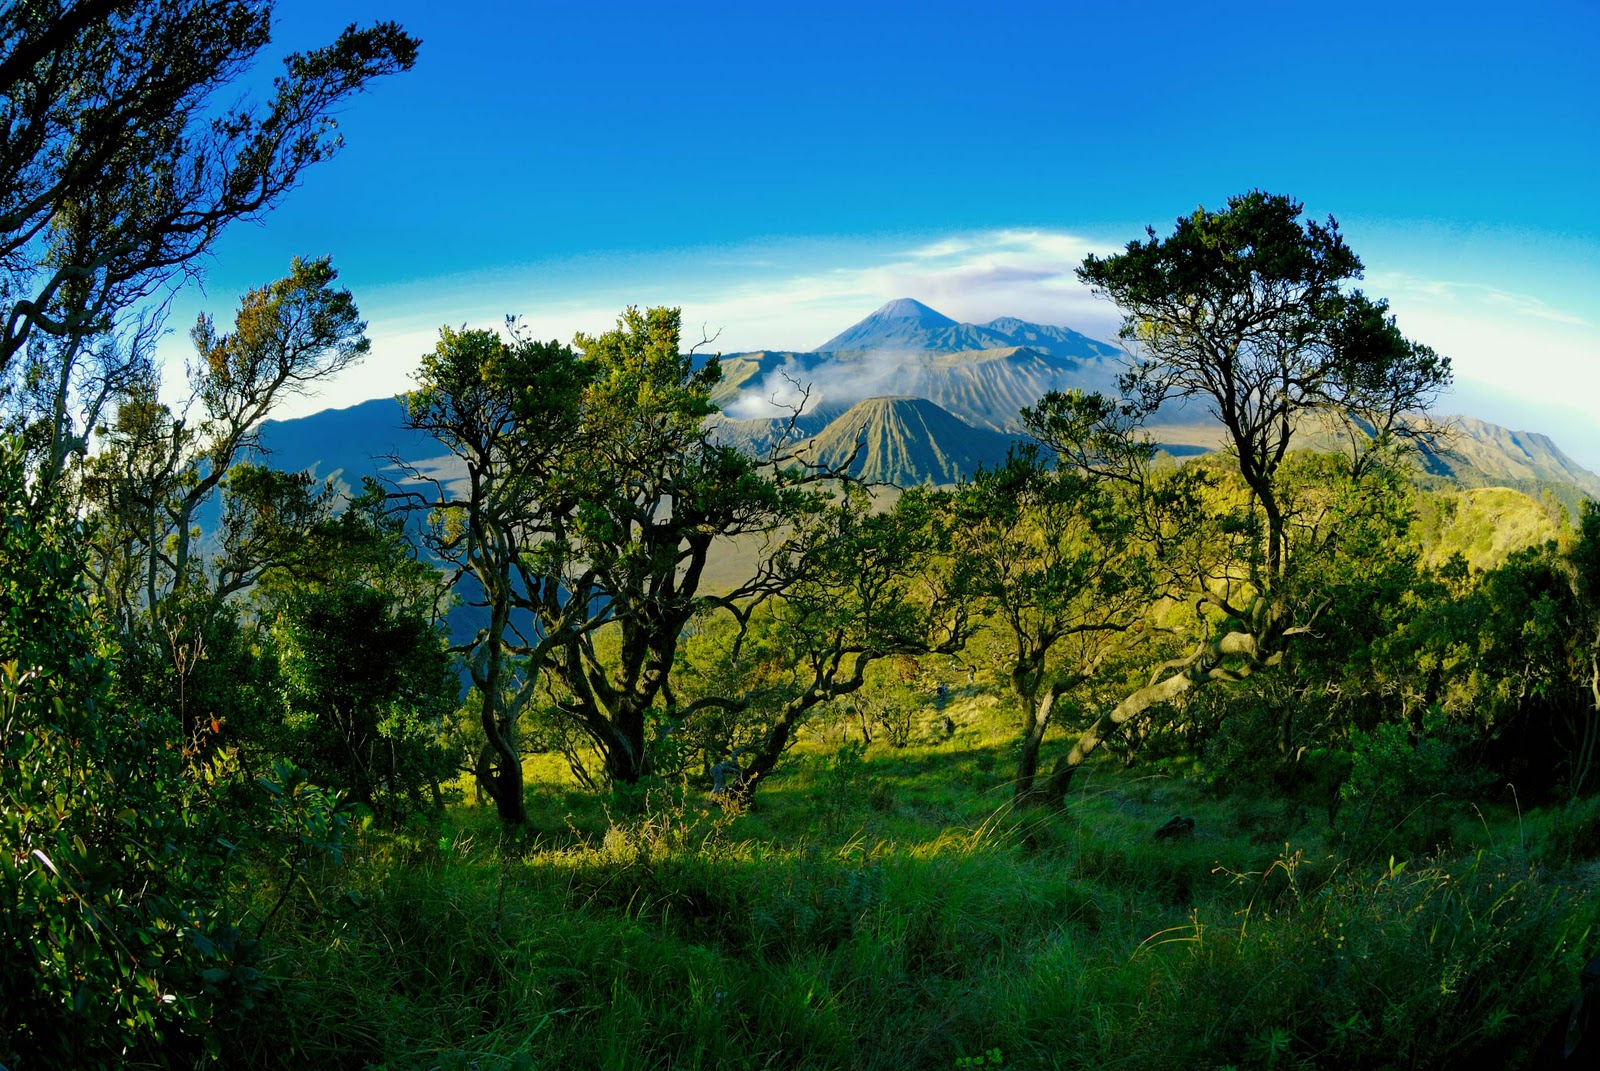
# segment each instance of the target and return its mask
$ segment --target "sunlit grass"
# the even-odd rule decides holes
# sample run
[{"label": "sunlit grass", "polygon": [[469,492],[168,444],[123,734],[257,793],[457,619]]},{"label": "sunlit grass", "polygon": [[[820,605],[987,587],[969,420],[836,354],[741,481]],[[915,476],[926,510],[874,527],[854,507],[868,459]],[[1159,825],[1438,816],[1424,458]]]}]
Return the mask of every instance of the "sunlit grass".
[{"label": "sunlit grass", "polygon": [[[235,1058],[252,1066],[428,1068],[954,1068],[958,1059],[999,1049],[1008,1068],[1456,1066],[1482,1052],[1513,1063],[1532,1046],[1576,970],[1596,908],[1575,892],[1579,850],[1561,883],[1531,870],[1535,843],[1583,844],[1594,819],[1494,814],[1463,823],[1450,857],[1362,868],[1345,860],[1335,834],[1276,800],[1220,799],[1197,783],[1097,765],[1078,781],[1067,812],[1013,809],[1009,787],[1010,731],[999,708],[962,699],[953,739],[931,724],[900,750],[877,743],[852,761],[837,729],[811,731],[745,813],[684,785],[660,785],[628,813],[576,788],[544,759],[530,795],[531,835],[504,842],[491,808],[462,803],[436,824],[362,837],[344,868],[324,873],[320,904],[298,903],[272,948],[277,1001],[235,1034]],[[1176,813],[1196,819],[1193,836],[1159,843],[1152,832]]]}]

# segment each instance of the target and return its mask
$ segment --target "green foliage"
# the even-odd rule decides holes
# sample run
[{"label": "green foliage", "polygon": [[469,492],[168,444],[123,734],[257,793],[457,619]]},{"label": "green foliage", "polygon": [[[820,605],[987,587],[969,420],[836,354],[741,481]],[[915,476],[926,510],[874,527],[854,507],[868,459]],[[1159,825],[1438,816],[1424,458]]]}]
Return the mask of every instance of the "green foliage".
[{"label": "green foliage", "polygon": [[276,746],[293,762],[306,768],[315,782],[337,788],[392,821],[425,805],[424,792],[438,793],[440,783],[454,770],[454,756],[444,744],[446,721],[455,709],[458,686],[443,639],[427,619],[397,603],[393,597],[360,585],[342,585],[301,592],[283,601],[273,631],[277,646],[284,725]]},{"label": "green foliage", "polygon": [[202,767],[185,767],[177,717],[116,695],[113,654],[80,588],[82,559],[70,521],[29,511],[15,454],[7,453],[0,468],[6,520],[0,534],[0,685],[0,998],[9,1028],[0,1039],[4,1060],[47,1066],[118,1066],[135,1054],[199,1052],[216,1043],[215,1031],[232,1012],[248,1009],[258,990],[254,945],[244,938],[221,895],[233,844],[221,819],[221,801],[237,780],[221,756]]},{"label": "green foliage", "polygon": [[[866,493],[794,455],[759,459],[717,440],[708,424],[721,365],[681,351],[679,310],[629,308],[610,332],[576,337],[578,350],[529,342],[513,328],[510,342],[485,332],[444,332],[406,401],[410,426],[432,433],[467,466],[466,491],[431,497],[402,493],[431,512],[433,548],[475,582],[488,618],[468,655],[494,769],[489,785],[508,824],[525,820],[516,729],[524,710],[539,704],[589,737],[611,783],[637,784],[701,758],[705,768],[728,759],[733,745],[755,751],[741,785],[747,794],[773,769],[809,710],[861,686],[866,665],[895,653],[956,646],[966,623],[965,608],[923,564],[949,544],[925,496],[909,492],[887,511],[874,511]],[[730,540],[761,548],[751,569],[714,585],[707,568]],[[731,632],[729,667],[695,665],[692,638],[710,632],[720,644]],[[748,637],[760,656],[746,661],[739,653]]]},{"label": "green foliage", "polygon": [[760,881],[750,897],[749,914],[752,951],[765,957],[784,959],[840,946],[871,924],[884,903],[886,878],[882,866],[861,860],[849,861],[825,860],[816,852],[780,869],[772,878]]},{"label": "green foliage", "polygon": [[958,1069],[971,1068],[999,1068],[1004,1066],[1004,1058],[1003,1051],[997,1047],[987,1050],[975,1056],[967,1057],[958,1057],[953,1066]]},{"label": "green foliage", "polygon": [[1456,750],[1446,733],[1425,733],[1414,739],[1406,725],[1391,722],[1380,725],[1369,732],[1356,731],[1351,740],[1353,763],[1349,776],[1340,789],[1345,837],[1359,857],[1390,853],[1403,857],[1436,849],[1448,834],[1448,817],[1458,802],[1469,795],[1473,781],[1461,769]]},{"label": "green foliage", "polygon": [[1408,619],[1382,647],[1376,676],[1414,705],[1439,711],[1462,730],[1475,760],[1497,777],[1520,785],[1531,800],[1563,789],[1570,797],[1590,786],[1600,734],[1596,703],[1596,651],[1600,649],[1600,587],[1593,561],[1600,523],[1593,508],[1584,508],[1577,540],[1566,545],[1552,542],[1518,551],[1488,573],[1472,574],[1458,557],[1423,578],[1409,598]]},{"label": "green foliage", "polygon": [[[1265,851],[1226,832],[1232,802],[1202,802],[1181,784],[1111,775],[1080,795],[1074,816],[989,814],[986,800],[957,793],[957,812],[903,823],[880,812],[833,836],[811,826],[828,756],[806,744],[818,781],[777,781],[752,812],[733,817],[692,793],[651,793],[634,817],[618,821],[589,804],[563,819],[558,801],[540,835],[548,849],[521,857],[496,851],[494,829],[460,813],[422,852],[371,830],[350,847],[346,867],[316,884],[324,903],[360,904],[274,923],[284,951],[274,982],[287,1015],[253,1020],[230,1039],[229,1058],[263,1068],[352,1059],[392,1068],[701,1066],[888,1069],[965,1066],[1061,1068],[1207,1066],[1517,1066],[1576,977],[1596,910],[1591,898],[1489,852],[1360,868],[1311,846]],[[874,765],[891,762],[897,799],[948,793],[948,768],[915,747],[873,751]],[[1196,815],[1203,834],[1178,845],[1153,842],[1149,831],[1176,808]],[[998,717],[989,728],[998,746],[1009,734]]]},{"label": "green foliage", "polygon": [[[1398,415],[1420,410],[1449,379],[1449,360],[1401,336],[1385,304],[1344,286],[1362,273],[1362,263],[1344,241],[1335,221],[1301,220],[1302,206],[1291,198],[1253,191],[1229,199],[1225,208],[1179,218],[1170,237],[1130,242],[1123,254],[1086,257],[1079,278],[1114,300],[1124,312],[1123,337],[1140,343],[1141,355],[1126,385],[1148,412],[1166,398],[1198,395],[1213,402],[1236,450],[1240,474],[1263,499],[1270,526],[1276,528],[1274,474],[1302,417],[1320,412],[1365,421],[1367,431],[1351,433],[1380,439],[1401,428]],[[1268,559],[1278,566],[1278,552],[1269,546]]]},{"label": "green foliage", "polygon": [[1426,564],[1438,567],[1459,553],[1474,570],[1487,571],[1502,565],[1511,554],[1558,539],[1563,533],[1565,511],[1559,503],[1543,502],[1508,487],[1487,487],[1462,490],[1440,490],[1418,496],[1417,534]]},{"label": "green foliage", "polygon": [[[374,78],[411,67],[419,44],[391,21],[361,30],[352,24],[329,46],[289,56],[266,101],[252,103],[227,88],[269,43],[273,18],[271,3],[146,0],[119,4],[10,4],[0,11],[0,38],[8,45],[0,70],[0,110],[8,117],[0,141],[0,259],[4,314],[0,319],[0,373],[14,372],[13,358],[28,348],[30,390],[59,391],[57,398],[40,400],[46,413],[55,401],[67,412],[96,373],[115,383],[147,362],[162,318],[145,307],[173,281],[201,269],[200,260],[228,223],[260,217],[300,182],[304,170],[330,157],[342,144],[331,115]],[[64,428],[43,422],[53,455],[42,468],[47,486],[59,472]]]},{"label": "green foliage", "polygon": [[[82,466],[87,509],[92,519],[92,575],[99,594],[131,634],[141,624],[158,633],[173,626],[172,604],[200,592],[217,601],[253,585],[275,570],[306,570],[316,567],[309,535],[328,524],[334,496],[332,487],[303,474],[285,474],[241,460],[260,443],[261,428],[279,402],[349,367],[370,348],[349,291],[336,286],[337,274],[327,257],[308,262],[296,259],[288,276],[244,294],[231,332],[219,334],[209,316],[201,316],[192,333],[198,359],[189,372],[199,411],[174,412],[159,400],[159,379],[152,373],[139,377],[123,392],[104,449]],[[221,489],[225,491],[221,525],[213,535],[218,551],[209,562],[199,557],[199,514]]]},{"label": "green foliage", "polygon": [[980,471],[951,498],[954,537],[965,594],[995,623],[1004,674],[1020,715],[1021,733],[1015,790],[1018,800],[1033,800],[1040,749],[1058,701],[1081,693],[1103,673],[1170,579],[1160,560],[1161,516],[1173,481],[1161,481],[1146,470],[1155,446],[1132,427],[1127,411],[1102,395],[1054,391],[1022,413],[1024,425],[1038,441],[1012,450],[1004,465]]},{"label": "green foliage", "polygon": [[1544,828],[1532,848],[1534,856],[1547,864],[1559,867],[1574,866],[1600,857],[1600,794],[1571,800],[1557,808],[1552,808],[1545,816]]},{"label": "green foliage", "polygon": [[115,677],[119,699],[155,709],[168,707],[177,718],[179,741],[193,754],[209,755],[214,748],[243,745],[252,751],[247,760],[276,745],[273,732],[278,720],[277,669],[274,651],[262,649],[258,626],[244,617],[239,608],[201,591],[170,599],[165,620],[158,624],[140,620],[136,629],[119,637],[119,655]]},{"label": "green foliage", "polygon": [[865,758],[866,745],[858,741],[844,740],[828,762],[819,787],[821,791],[817,800],[822,827],[828,835],[835,836],[841,833],[856,808],[860,805],[864,789],[872,776]]},{"label": "green foliage", "polygon": [[278,887],[270,906],[257,914],[255,936],[259,940],[299,886],[311,891],[306,871],[314,864],[339,864],[353,819],[365,811],[346,802],[339,793],[312,783],[306,771],[281,758],[255,780],[261,794],[251,830],[251,850],[264,864],[265,876]]}]

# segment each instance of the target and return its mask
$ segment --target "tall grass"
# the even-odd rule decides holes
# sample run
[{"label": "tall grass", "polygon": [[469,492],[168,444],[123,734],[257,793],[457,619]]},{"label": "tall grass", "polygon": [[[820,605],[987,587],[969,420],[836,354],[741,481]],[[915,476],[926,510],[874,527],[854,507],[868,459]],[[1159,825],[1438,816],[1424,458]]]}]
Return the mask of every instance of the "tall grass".
[{"label": "tall grass", "polygon": [[[532,843],[502,844],[486,812],[463,808],[438,828],[367,838],[280,922],[270,965],[276,1001],[230,1035],[228,1059],[256,1067],[551,1069],[953,1068],[980,1055],[1012,1068],[1329,1067],[1456,1068],[1478,1058],[1516,1067],[1566,1000],[1591,937],[1595,900],[1531,867],[1514,837],[1496,849],[1362,869],[1342,861],[1316,831],[1275,849],[1239,832],[1228,805],[1173,782],[1129,782],[1102,771],[1066,815],[1009,812],[1004,793],[950,787],[978,771],[977,748],[960,742],[857,756],[863,768],[840,770],[837,751],[803,756],[788,785],[758,798],[755,814],[731,812],[683,787],[656,789],[637,813],[622,819],[587,797],[550,794]],[[1197,836],[1170,845],[1152,841],[1150,831],[1178,809],[1197,816]],[[810,790],[823,784],[844,796],[820,802]]]}]

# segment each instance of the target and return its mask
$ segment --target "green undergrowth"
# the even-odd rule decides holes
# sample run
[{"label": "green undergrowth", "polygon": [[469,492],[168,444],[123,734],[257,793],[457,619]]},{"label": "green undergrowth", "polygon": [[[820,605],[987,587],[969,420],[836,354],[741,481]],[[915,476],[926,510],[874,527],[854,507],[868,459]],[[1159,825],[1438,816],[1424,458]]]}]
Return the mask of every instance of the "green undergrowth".
[{"label": "green undergrowth", "polygon": [[[1067,811],[1014,812],[1007,804],[1003,734],[975,728],[899,750],[817,741],[742,814],[681,785],[606,801],[553,785],[537,794],[531,835],[504,843],[489,810],[459,807],[440,823],[360,836],[341,868],[325,870],[285,907],[268,942],[272,999],[229,1037],[228,1060],[250,1067],[418,1068],[1215,1068],[1516,1066],[1526,1060],[1573,989],[1597,913],[1584,868],[1597,843],[1593,811],[1487,819],[1438,856],[1353,864],[1332,831],[1269,802],[1220,799],[1180,780],[1134,776],[1102,765],[1080,780]],[[1178,813],[1196,819],[1192,835],[1158,842],[1152,832]]]}]

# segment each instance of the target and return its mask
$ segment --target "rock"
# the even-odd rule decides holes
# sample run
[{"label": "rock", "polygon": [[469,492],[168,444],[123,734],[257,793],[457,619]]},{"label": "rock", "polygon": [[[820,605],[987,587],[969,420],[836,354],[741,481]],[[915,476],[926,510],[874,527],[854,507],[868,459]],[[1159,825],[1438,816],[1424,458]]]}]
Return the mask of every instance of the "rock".
[{"label": "rock", "polygon": [[1156,841],[1169,841],[1188,838],[1192,836],[1195,828],[1195,820],[1191,817],[1175,816],[1154,832],[1153,836]]}]

